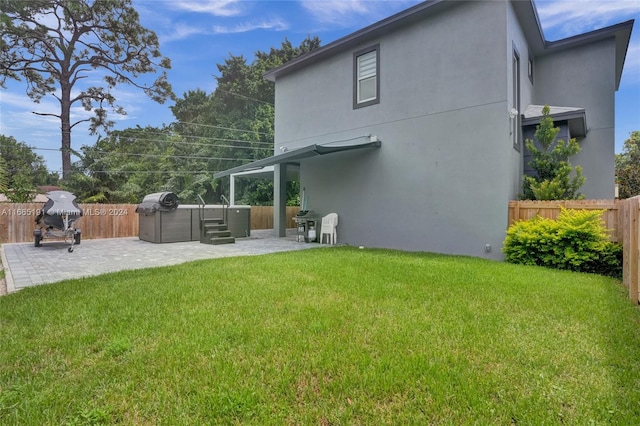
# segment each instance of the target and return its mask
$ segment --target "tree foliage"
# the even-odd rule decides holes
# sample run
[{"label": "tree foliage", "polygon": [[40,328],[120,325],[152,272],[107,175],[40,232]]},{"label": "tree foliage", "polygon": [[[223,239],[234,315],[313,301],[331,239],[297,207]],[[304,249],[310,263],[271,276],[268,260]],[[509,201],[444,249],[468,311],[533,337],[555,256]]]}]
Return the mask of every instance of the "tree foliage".
[{"label": "tree foliage", "polygon": [[[212,94],[196,88],[185,93],[171,108],[177,122],[162,128],[134,128],[113,132],[106,138],[101,139],[92,147],[82,147],[80,154],[81,160],[74,165],[75,170],[67,186],[80,200],[110,202],[139,202],[145,194],[160,191],[174,191],[183,203],[196,203],[198,194],[208,203],[218,203],[222,194],[228,195],[227,186],[212,178],[214,173],[273,155],[274,131],[274,85],[261,77],[265,72],[321,45],[318,38],[307,38],[296,48],[286,39],[279,48],[273,48],[268,52],[256,52],[254,60],[249,64],[244,57],[231,55],[222,64],[218,64],[217,88]],[[236,184],[237,203],[259,205],[272,203],[273,191],[272,181],[256,179],[242,179]],[[289,184],[290,198],[294,201],[299,191],[295,184]]]},{"label": "tree foliage", "polygon": [[616,180],[618,184],[619,198],[624,199],[640,195],[640,131],[633,131],[628,139],[624,142],[623,153],[616,155]]},{"label": "tree foliage", "polygon": [[526,147],[533,156],[533,160],[529,164],[536,172],[536,176],[524,176],[523,181],[523,194],[520,198],[534,200],[557,200],[578,199],[585,198],[578,190],[587,179],[582,175],[582,168],[578,166],[573,167],[568,159],[578,153],[581,149],[576,139],[572,138],[567,142],[561,139],[555,140],[560,130],[554,126],[553,120],[550,116],[550,110],[548,106],[543,106],[543,115],[534,135],[540,147],[530,138],[525,141]]},{"label": "tree foliage", "polygon": [[[160,53],[158,39],[155,33],[141,26],[138,13],[132,6],[130,0],[29,0],[1,0],[0,28],[2,32],[2,42],[0,46],[0,85],[4,88],[7,79],[26,80],[28,97],[37,103],[46,95],[52,95],[60,105],[60,113],[35,113],[39,115],[53,116],[61,120],[61,135],[63,178],[68,178],[70,171],[71,130],[80,123],[90,121],[89,128],[93,135],[101,128],[107,131],[114,123],[108,119],[108,109],[118,114],[125,114],[124,108],[115,104],[116,100],[111,91],[119,84],[129,84],[142,90],[153,100],[161,103],[173,95],[164,70],[152,84],[141,83],[141,75],[170,68],[170,61]],[[78,104],[88,111],[93,111],[94,115],[90,118],[72,122],[71,107]],[[99,85],[79,88],[77,84],[91,76],[93,80],[102,75],[103,83]]]},{"label": "tree foliage", "polygon": [[9,184],[8,167],[6,161],[3,156],[0,155],[0,194],[7,194],[9,189]]},{"label": "tree foliage", "polygon": [[22,142],[18,142],[15,138],[0,135],[0,169],[0,191],[6,194],[8,199],[14,202],[29,202],[37,192],[37,186],[52,184],[57,181],[58,176],[48,172],[43,158],[33,152],[32,148]]}]

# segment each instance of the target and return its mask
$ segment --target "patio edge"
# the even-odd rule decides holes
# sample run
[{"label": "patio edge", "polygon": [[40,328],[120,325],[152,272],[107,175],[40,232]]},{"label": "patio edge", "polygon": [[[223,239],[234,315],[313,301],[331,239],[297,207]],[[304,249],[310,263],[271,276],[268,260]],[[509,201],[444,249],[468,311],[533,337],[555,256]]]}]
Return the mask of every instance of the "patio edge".
[{"label": "patio edge", "polygon": [[12,275],[10,270],[8,266],[9,265],[6,256],[4,248],[4,244],[0,246],[0,259],[1,259],[5,274],[5,281],[6,285],[7,293],[8,294],[14,293],[16,291]]}]

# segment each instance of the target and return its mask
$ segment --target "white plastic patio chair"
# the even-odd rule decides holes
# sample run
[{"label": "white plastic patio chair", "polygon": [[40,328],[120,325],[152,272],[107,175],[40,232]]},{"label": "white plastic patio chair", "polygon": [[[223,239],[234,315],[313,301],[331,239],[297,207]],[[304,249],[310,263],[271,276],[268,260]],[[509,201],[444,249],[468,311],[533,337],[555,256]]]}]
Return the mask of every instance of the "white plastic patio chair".
[{"label": "white plastic patio chair", "polygon": [[330,213],[322,218],[321,230],[320,239],[320,244],[323,244],[325,235],[328,236],[327,240],[329,244],[333,245],[337,243],[337,236],[338,214],[336,213]]}]

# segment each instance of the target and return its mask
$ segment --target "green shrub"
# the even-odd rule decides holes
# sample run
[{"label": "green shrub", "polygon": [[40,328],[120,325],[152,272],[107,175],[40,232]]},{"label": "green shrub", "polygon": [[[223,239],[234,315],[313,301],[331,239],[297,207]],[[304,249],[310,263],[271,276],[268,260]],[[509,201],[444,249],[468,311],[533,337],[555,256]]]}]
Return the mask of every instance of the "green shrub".
[{"label": "green shrub", "polygon": [[561,212],[556,220],[537,217],[529,221],[520,221],[509,227],[503,250],[506,256],[506,261],[511,263],[543,266],[552,268],[600,274],[620,278],[622,274],[622,246],[608,241],[608,234],[601,217],[603,210],[574,210],[561,208]]}]

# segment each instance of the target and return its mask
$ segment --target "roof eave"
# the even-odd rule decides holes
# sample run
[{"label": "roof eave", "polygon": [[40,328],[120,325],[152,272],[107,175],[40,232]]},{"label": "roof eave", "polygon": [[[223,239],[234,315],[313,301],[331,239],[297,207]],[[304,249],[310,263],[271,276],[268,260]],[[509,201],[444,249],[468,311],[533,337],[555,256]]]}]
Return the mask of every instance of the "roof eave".
[{"label": "roof eave", "polygon": [[534,55],[541,55],[544,51],[546,41],[537,10],[532,0],[526,1],[520,1],[512,0],[511,3],[521,25],[530,47]]},{"label": "roof eave", "polygon": [[567,49],[593,43],[611,38],[615,38],[615,69],[616,73],[615,90],[617,91],[619,87],[633,27],[635,21],[633,19],[624,22],[567,38],[551,42],[545,41],[545,53],[553,53]]},{"label": "roof eave", "polygon": [[[586,120],[586,111],[582,108],[576,108],[568,111],[556,112],[551,111],[549,115],[553,120],[554,122],[567,121],[570,128],[572,137],[579,137],[577,138],[585,137],[588,130]],[[538,125],[543,115],[535,115],[528,117],[522,119],[522,126]]]},{"label": "roof eave", "polygon": [[340,51],[350,48],[364,41],[378,36],[420,18],[423,13],[433,13],[445,6],[457,3],[445,0],[428,0],[391,16],[345,36],[326,45],[296,58],[286,63],[263,74],[264,79],[275,82],[277,77],[288,73],[317,62]]}]

